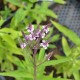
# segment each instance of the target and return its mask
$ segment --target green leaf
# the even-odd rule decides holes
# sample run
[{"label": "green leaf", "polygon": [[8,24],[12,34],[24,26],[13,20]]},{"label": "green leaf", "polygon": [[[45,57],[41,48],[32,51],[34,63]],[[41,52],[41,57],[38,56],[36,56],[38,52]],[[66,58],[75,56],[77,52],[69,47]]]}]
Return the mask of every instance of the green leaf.
[{"label": "green leaf", "polygon": [[75,79],[76,80],[80,80],[80,73],[77,69],[73,74]]},{"label": "green leaf", "polygon": [[[7,59],[13,63],[14,64],[23,69],[25,69],[25,67],[20,59],[14,56],[7,55]],[[13,61],[13,59],[14,59],[14,60]]]},{"label": "green leaf", "polygon": [[63,26],[56,22],[52,21],[51,21],[54,26],[60,31],[68,37],[71,41],[77,45],[80,45],[80,39],[78,35],[76,33],[69,29]]},{"label": "green leaf", "polygon": [[0,76],[8,76],[18,78],[22,77],[23,78],[33,78],[33,76],[29,73],[24,70],[25,71],[14,70],[16,71],[12,71],[4,72],[0,73]]},{"label": "green leaf", "polygon": [[60,35],[58,34],[54,35],[51,39],[51,42],[57,42],[55,41],[59,40]]},{"label": "green leaf", "polygon": [[53,33],[53,27],[50,27],[50,31],[49,32],[44,39],[47,40],[50,38]]},{"label": "green leaf", "polygon": [[31,2],[33,3],[38,1],[36,0],[29,0]]},{"label": "green leaf", "polygon": [[[68,80],[70,79],[58,78],[53,78],[49,76],[43,76],[42,75],[41,80]],[[40,80],[39,78],[38,80]]]},{"label": "green leaf", "polygon": [[56,19],[59,17],[52,11],[51,10],[47,10],[48,13],[46,13],[48,17],[49,16],[50,16]]},{"label": "green leaf", "polygon": [[43,48],[41,48],[39,54],[38,60],[41,61],[39,60],[43,60],[45,53],[45,49]]},{"label": "green leaf", "polygon": [[15,80],[32,80],[34,79],[28,78],[18,78]]},{"label": "green leaf", "polygon": [[64,52],[66,56],[69,56],[71,53],[71,48],[69,46],[67,41],[65,37],[62,37],[62,43]]},{"label": "green leaf", "polygon": [[63,4],[67,3],[63,0],[52,0],[57,3]]},{"label": "green leaf", "polygon": [[47,61],[45,62],[41,65],[39,66],[48,66],[60,64],[66,62],[71,61],[71,58],[61,58],[63,59],[53,60]]},{"label": "green leaf", "polygon": [[8,61],[4,60],[4,63],[1,64],[1,71],[8,71],[13,70],[13,66],[11,62],[10,64],[10,61]]},{"label": "green leaf", "polygon": [[4,22],[4,21],[2,17],[1,16],[0,23],[0,27]]},{"label": "green leaf", "polygon": [[[20,8],[21,9],[18,9],[16,13],[11,22],[10,27],[14,29],[15,29],[20,22],[24,19],[27,14],[27,13],[24,9]],[[13,24],[14,24],[14,25],[13,26]]]},{"label": "green leaf", "polygon": [[14,40],[7,34],[4,34],[0,36],[4,39],[2,40],[6,41],[10,46],[15,47],[16,47],[16,44]]},{"label": "green leaf", "polygon": [[13,30],[15,29],[7,28],[2,28],[1,30],[0,28],[0,33],[9,34],[13,40],[14,39],[15,39],[19,37],[20,36],[22,36],[22,33],[19,31]]},{"label": "green leaf", "polygon": [[33,53],[29,47],[28,45],[23,51],[24,56],[23,54],[23,56],[25,60],[24,62],[23,60],[24,65],[25,65],[29,72],[33,73],[34,71],[33,66],[34,68],[34,63],[33,65],[34,61],[31,55]]},{"label": "green leaf", "polygon": [[6,34],[0,34],[1,38],[2,36],[3,42],[4,40],[7,44],[7,47],[9,50],[10,51],[13,53],[19,54],[22,55],[21,51],[20,51],[18,47],[17,49],[17,46],[15,42],[11,37],[10,35]]},{"label": "green leaf", "polygon": [[68,80],[70,79],[58,78],[52,78],[44,77],[46,78],[42,78],[42,80]]},{"label": "green leaf", "polygon": [[57,47],[53,44],[49,44],[49,47],[47,48],[55,48]]}]

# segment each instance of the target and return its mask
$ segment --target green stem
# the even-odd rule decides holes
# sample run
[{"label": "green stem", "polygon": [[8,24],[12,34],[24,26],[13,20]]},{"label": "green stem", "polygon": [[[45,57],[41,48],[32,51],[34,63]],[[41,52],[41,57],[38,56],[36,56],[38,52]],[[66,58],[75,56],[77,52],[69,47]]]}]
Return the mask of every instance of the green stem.
[{"label": "green stem", "polygon": [[36,63],[35,54],[34,57],[34,80],[36,80]]},{"label": "green stem", "polygon": [[37,49],[34,49],[33,57],[34,61],[34,80],[37,80],[36,77],[37,72],[36,71],[37,67],[36,62],[36,55]]}]

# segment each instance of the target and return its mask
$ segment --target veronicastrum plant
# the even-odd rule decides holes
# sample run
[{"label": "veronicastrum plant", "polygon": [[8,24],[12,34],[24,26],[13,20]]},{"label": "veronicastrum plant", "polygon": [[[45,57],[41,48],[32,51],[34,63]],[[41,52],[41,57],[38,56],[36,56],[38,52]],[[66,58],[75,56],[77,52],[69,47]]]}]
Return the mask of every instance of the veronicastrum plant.
[{"label": "veronicastrum plant", "polygon": [[23,58],[21,61],[19,58],[11,56],[9,59],[12,63],[16,65],[17,69],[16,70],[8,71],[0,73],[0,75],[5,76],[9,76],[13,77],[17,80],[42,80],[40,79],[45,80],[67,80],[67,77],[66,79],[58,77],[57,78],[53,78],[52,73],[50,75],[46,76],[45,74],[46,72],[44,70],[46,66],[51,66],[51,65],[53,66],[61,63],[70,61],[70,58],[64,58],[57,60],[50,60],[51,55],[52,57],[53,52],[51,52],[47,54],[46,49],[48,49],[49,45],[52,41],[52,37],[47,40],[45,38],[48,34],[50,30],[49,27],[50,29],[50,24],[46,25],[43,26],[39,25],[35,28],[33,27],[35,26],[30,24],[29,27],[25,28],[27,29],[26,31],[22,31],[22,36],[24,36],[20,39],[19,40],[22,54]]},{"label": "veronicastrum plant", "polygon": [[[13,70],[14,68],[12,63],[16,64],[16,61],[12,62],[12,59],[16,60],[14,59],[18,57],[17,56],[21,56],[24,55],[21,52],[20,48],[17,46],[19,46],[18,42],[18,38],[21,37],[22,37],[21,31],[19,30],[23,30],[25,29],[25,25],[29,24],[30,23],[35,20],[39,22],[39,23],[44,20],[44,19],[39,16],[38,17],[38,13],[40,15],[44,15],[44,17],[46,18],[46,16],[54,16],[52,17],[57,18],[57,16],[50,10],[48,8],[48,4],[45,3],[47,2],[43,2],[41,5],[35,4],[37,5],[32,9],[33,4],[37,1],[35,0],[21,0],[20,2],[17,0],[5,0],[4,3],[6,4],[8,1],[10,4],[14,4],[13,5],[18,7],[17,11],[15,13],[11,13],[11,10],[6,6],[8,5],[5,5],[5,9],[2,11],[0,11],[1,16],[0,21],[0,26],[2,26],[7,19],[9,17],[7,16],[12,17],[12,19],[10,25],[8,25],[10,24],[3,26],[7,28],[4,28],[0,29],[0,50],[1,54],[0,59],[1,70],[4,71]],[[53,32],[53,28],[50,28],[50,32],[49,33],[45,38],[46,41],[50,36],[51,36]],[[55,34],[51,41],[54,42],[58,40],[59,36],[59,34],[56,35]],[[55,0],[55,2],[59,3],[63,3],[61,4],[66,3],[63,0]],[[35,17],[34,19],[34,15],[32,18],[32,14],[36,13],[34,12],[37,12],[36,17],[37,15],[37,20]],[[51,44],[50,43],[49,48],[55,48],[56,46]],[[45,14],[44,13],[44,9],[48,10],[48,14],[45,13]],[[36,6],[39,6],[37,8],[36,10]],[[24,2],[25,4],[25,5],[23,4]],[[18,55],[16,56],[14,55]],[[44,8],[43,7],[44,5]],[[39,20],[40,19],[42,20]]]},{"label": "veronicastrum plant", "polygon": [[[1,70],[3,71],[7,71],[8,72],[4,72],[0,73],[0,75],[5,76],[10,76],[16,78],[16,80],[41,80],[39,79],[48,80],[55,80],[55,78],[52,77],[52,75],[47,76],[43,75],[45,74],[44,68],[45,69],[46,66],[54,65],[68,61],[70,60],[68,58],[64,58],[59,60],[54,60],[48,61],[52,54],[53,53],[49,53],[46,57],[46,53],[45,49],[52,48],[56,47],[55,46],[50,44],[48,45],[49,42],[56,42],[54,41],[58,40],[59,35],[55,35],[51,40],[49,38],[51,35],[53,31],[52,27],[51,29],[50,27],[50,31],[47,35],[46,29],[40,28],[40,31],[39,29],[38,33],[35,31],[38,31],[33,29],[33,33],[31,32],[30,34],[29,32],[25,30],[25,25],[29,25],[27,24],[34,22],[32,21],[36,21],[36,24],[40,24],[42,21],[46,20],[46,16],[50,16],[54,18],[58,18],[57,17],[55,14],[55,13],[48,9],[48,5],[50,5],[45,3],[47,2],[44,2],[40,5],[36,4],[34,8],[32,8],[34,3],[38,0],[20,0],[5,0],[5,2],[9,2],[14,5],[18,7],[18,9],[14,14],[9,12],[12,12],[7,8],[5,6],[5,11],[2,12],[3,15],[0,22],[0,27],[5,21],[5,17],[6,19],[9,13],[12,18],[10,25],[8,24],[7,26],[10,28],[6,28],[0,29],[0,50],[1,54],[0,59]],[[38,36],[41,36],[41,42],[38,44],[39,48],[36,48],[35,46],[37,42]],[[64,4],[63,3],[65,2],[62,0],[53,0],[56,2]],[[56,79],[57,80],[65,80],[67,79],[57,78]],[[25,39],[29,39],[28,42],[23,42],[27,40]],[[19,46],[18,40],[20,43],[21,49]],[[17,57],[21,56],[22,57],[22,61],[20,58]],[[48,13],[45,13],[44,10],[48,11]],[[20,38],[24,38],[21,42]],[[43,30],[45,30],[45,31],[42,35]],[[16,66],[16,69],[14,69],[14,66]],[[37,33],[36,38],[35,36],[36,33]],[[25,2],[25,6],[24,4]],[[38,29],[37,27],[36,29]],[[22,30],[22,34],[21,32]],[[34,53],[35,51],[35,55]],[[5,14],[6,13],[8,14]],[[38,25],[37,26],[38,28]],[[44,37],[45,36],[47,37]]]},{"label": "veronicastrum plant", "polygon": [[79,35],[78,37],[76,33],[69,29],[63,26],[56,22],[52,22],[53,24],[53,26],[54,24],[56,28],[60,31],[72,41],[75,45],[72,47],[70,47],[65,37],[62,38],[62,42],[63,50],[65,54],[65,56],[61,56],[57,55],[56,58],[58,59],[62,59],[60,58],[67,57],[72,59],[67,63],[68,62],[66,62],[56,66],[58,74],[59,73],[63,73],[64,74],[64,78],[73,76],[75,80],[80,80],[80,71],[79,73],[80,69],[80,39]]},{"label": "veronicastrum plant", "polygon": [[[12,59],[18,58],[16,57],[18,56],[22,56],[23,55],[19,47],[18,48],[19,45],[18,40],[19,42],[19,37],[22,37],[22,35],[21,31],[17,31],[10,28],[4,28],[0,29],[0,52],[1,52],[0,56],[1,54],[0,59],[1,71],[5,71],[6,69],[6,71],[15,69],[14,68],[12,62],[13,64],[12,60],[13,61]],[[52,43],[57,41],[59,38],[60,37],[59,34],[55,34],[57,35],[52,36],[51,41]],[[49,30],[50,32],[46,35],[45,40],[49,39],[49,38],[52,34],[53,33],[53,29],[51,26]],[[48,46],[50,49],[53,48],[51,49],[56,48],[56,46],[52,44],[51,44]],[[26,29],[23,31],[27,33]],[[46,34],[43,34],[43,38],[44,36]],[[14,64],[16,62],[15,60]],[[15,56],[16,54],[17,56]]]}]

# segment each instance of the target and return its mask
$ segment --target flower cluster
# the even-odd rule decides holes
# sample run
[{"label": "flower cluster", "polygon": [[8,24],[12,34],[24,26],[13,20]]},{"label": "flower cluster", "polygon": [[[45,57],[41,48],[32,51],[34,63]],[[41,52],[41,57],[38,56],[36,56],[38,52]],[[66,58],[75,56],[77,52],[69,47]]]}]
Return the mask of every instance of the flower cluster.
[{"label": "flower cluster", "polygon": [[[29,35],[23,34],[25,35],[23,35],[26,41],[28,42],[29,41],[34,41],[32,40],[37,41],[39,40],[41,43],[40,44],[39,46],[43,47],[44,49],[48,49],[46,48],[50,45],[48,43],[50,42],[48,41],[43,40],[43,39],[49,31],[49,29],[48,25],[46,25],[42,26],[42,29],[36,29],[35,31],[34,26],[35,25],[31,25],[31,24],[26,28],[29,33]],[[26,43],[22,43],[21,46],[22,49],[26,47]],[[41,42],[41,41],[42,41],[43,42]]]},{"label": "flower cluster", "polygon": [[46,48],[50,45],[48,43],[50,42],[43,40],[42,40],[42,43],[40,43],[40,46],[44,47],[44,49],[48,49]]}]

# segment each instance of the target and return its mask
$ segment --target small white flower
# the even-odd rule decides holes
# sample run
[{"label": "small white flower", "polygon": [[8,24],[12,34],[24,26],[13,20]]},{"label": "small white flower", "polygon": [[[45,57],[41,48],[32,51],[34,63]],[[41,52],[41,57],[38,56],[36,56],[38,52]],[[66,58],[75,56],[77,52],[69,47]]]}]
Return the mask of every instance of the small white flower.
[{"label": "small white flower", "polygon": [[48,49],[47,48],[49,45],[47,41],[43,40],[42,39],[42,43],[40,43],[40,47],[41,45],[44,49]]},{"label": "small white flower", "polygon": [[34,34],[35,33],[31,33],[29,36],[29,40],[35,40],[36,38]]},{"label": "small white flower", "polygon": [[23,43],[20,45],[23,50],[26,46],[26,43]]},{"label": "small white flower", "polygon": [[33,32],[34,30],[34,25],[30,25],[28,26],[30,27],[26,28],[28,32]]},{"label": "small white flower", "polygon": [[42,33],[41,37],[44,38],[45,37],[45,33]]},{"label": "small white flower", "polygon": [[36,34],[36,37],[44,38],[45,37],[45,33],[40,30],[38,30]]},{"label": "small white flower", "polygon": [[30,36],[29,38],[29,35],[25,35],[26,42],[28,39],[29,41]]},{"label": "small white flower", "polygon": [[38,30],[36,33],[36,37],[40,37],[41,34],[41,30]]},{"label": "small white flower", "polygon": [[45,26],[42,26],[44,32],[47,33],[49,32],[49,29],[47,25],[43,25]]}]

